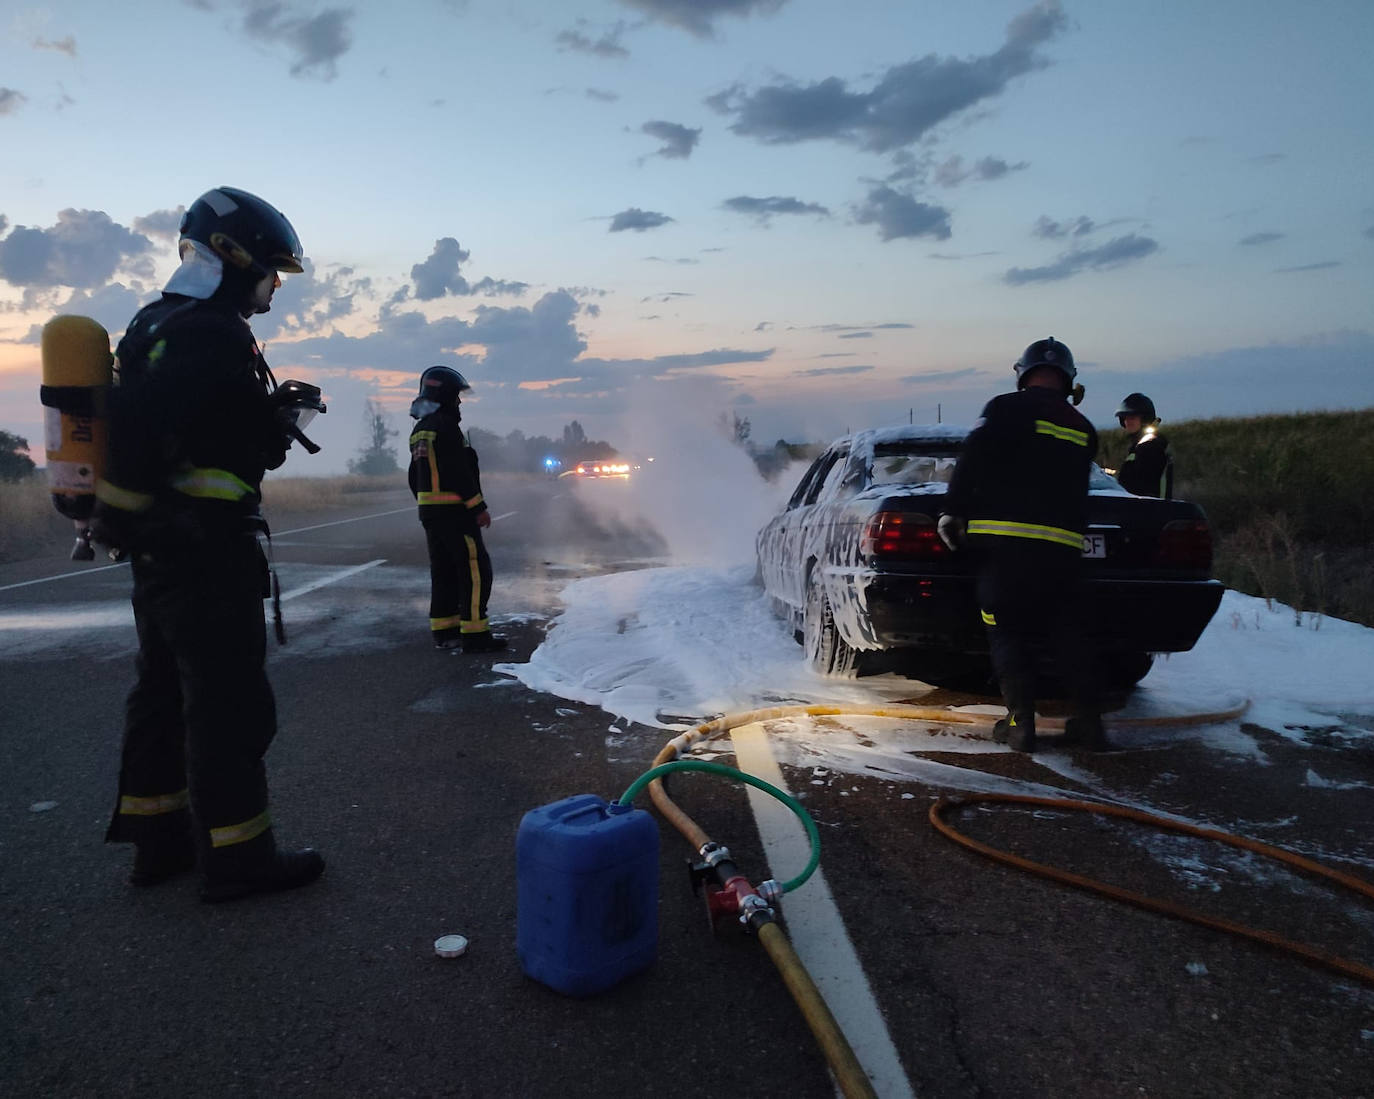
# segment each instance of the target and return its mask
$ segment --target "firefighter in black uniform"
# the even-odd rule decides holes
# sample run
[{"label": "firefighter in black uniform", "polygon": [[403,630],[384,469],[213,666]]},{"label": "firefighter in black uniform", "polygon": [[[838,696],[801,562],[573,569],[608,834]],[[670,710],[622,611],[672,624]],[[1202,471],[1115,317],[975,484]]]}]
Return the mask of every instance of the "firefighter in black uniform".
[{"label": "firefighter in black uniform", "polygon": [[139,642],[136,683],[127,699],[118,801],[106,841],[136,844],[131,883],[151,886],[192,868],[199,857],[205,878],[201,898],[212,902],[303,885],[320,877],[325,863],[315,850],[284,851],[275,846],[263,758],[276,731],[275,702],[265,671],[264,595],[269,572],[261,546],[260,486],[265,470],[281,466],[293,435],[307,445],[252,336],[247,317],[268,310],[281,271],[301,272],[301,244],[286,218],[260,198],[234,188],[218,188],[198,197],[181,218],[180,265],[160,298],[136,313],[116,351],[119,380],[111,398],[109,470],[97,487],[94,538],[132,561],[134,614]]},{"label": "firefighter in black uniform", "polygon": [[1075,384],[1076,370],[1069,348],[1051,337],[1031,344],[1014,366],[1018,390],[990,400],[967,438],[948,487],[938,530],[951,549],[964,549],[977,555],[977,596],[995,670],[1009,714],[995,726],[994,736],[1017,751],[1030,752],[1036,748],[1035,715],[1036,671],[1047,641],[1072,699],[1074,715],[1066,724],[1065,741],[1093,748],[1105,748],[1091,650],[1085,642],[1081,574],[1090,469],[1098,445],[1095,429],[1068,401],[1081,399],[1082,387]]},{"label": "firefighter in black uniform", "polygon": [[1173,493],[1173,462],[1167,438],[1158,432],[1159,420],[1152,399],[1141,393],[1133,393],[1126,396],[1116,411],[1118,421],[1130,440],[1130,447],[1121,467],[1114,475],[1122,487],[1134,495],[1170,499]]},{"label": "firefighter in black uniform", "polygon": [[486,614],[492,585],[492,565],[483,541],[482,529],[490,526],[491,518],[482,495],[478,457],[461,430],[460,393],[471,388],[461,373],[442,364],[423,371],[417,398],[412,402],[410,415],[418,421],[410,437],[409,485],[418,503],[419,517],[425,531],[431,571],[430,633],[436,649],[462,649],[464,653],[501,651],[507,647],[507,641],[492,634]]}]

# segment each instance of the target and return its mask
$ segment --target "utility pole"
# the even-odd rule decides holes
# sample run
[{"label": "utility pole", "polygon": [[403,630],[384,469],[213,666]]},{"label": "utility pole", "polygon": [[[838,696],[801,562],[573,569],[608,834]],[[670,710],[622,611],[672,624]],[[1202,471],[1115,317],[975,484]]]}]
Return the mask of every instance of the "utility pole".
[{"label": "utility pole", "polygon": [[942,423],[942,405],[939,403],[937,403],[937,423]]},{"label": "utility pole", "polygon": [[914,423],[914,408],[909,408],[909,425]]}]

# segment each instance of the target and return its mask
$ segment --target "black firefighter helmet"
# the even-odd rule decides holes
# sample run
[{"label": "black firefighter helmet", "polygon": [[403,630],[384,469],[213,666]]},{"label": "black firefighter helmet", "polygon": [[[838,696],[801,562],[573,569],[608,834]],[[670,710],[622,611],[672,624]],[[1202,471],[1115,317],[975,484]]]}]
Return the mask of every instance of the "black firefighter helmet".
[{"label": "black firefighter helmet", "polygon": [[1124,398],[1114,414],[1120,420],[1123,416],[1136,415],[1140,417],[1142,426],[1148,426],[1158,419],[1155,407],[1151,399],[1143,393],[1136,392],[1128,395]]},{"label": "black firefighter helmet", "polygon": [[261,198],[237,188],[219,187],[206,192],[194,201],[181,217],[180,239],[197,242],[209,248],[225,262],[226,268],[246,272],[259,279],[280,271],[298,273],[303,271],[303,253],[300,241],[293,227],[282,213]]},{"label": "black firefighter helmet", "polygon": [[1066,391],[1073,388],[1077,372],[1072,353],[1066,345],[1052,337],[1033,342],[1028,346],[1013,367],[1017,377],[1017,389],[1025,388],[1027,375],[1039,366],[1052,366],[1064,376]]},{"label": "black firefighter helmet", "polygon": [[411,418],[419,419],[437,410],[458,405],[462,391],[469,390],[471,386],[460,372],[448,366],[438,365],[426,369],[420,377],[419,392],[410,409]]}]

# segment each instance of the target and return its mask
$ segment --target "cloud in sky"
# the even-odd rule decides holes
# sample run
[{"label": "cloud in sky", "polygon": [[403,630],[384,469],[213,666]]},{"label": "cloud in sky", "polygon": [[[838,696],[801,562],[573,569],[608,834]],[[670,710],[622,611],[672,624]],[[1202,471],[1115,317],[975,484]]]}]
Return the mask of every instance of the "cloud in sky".
[{"label": "cloud in sky", "polygon": [[930,372],[903,376],[899,380],[906,384],[942,384],[972,377],[983,373],[978,368],[970,367],[955,370]]},{"label": "cloud in sky", "polygon": [[629,230],[640,232],[661,226],[673,221],[672,217],[662,213],[631,207],[614,215],[609,228],[609,232],[619,232]]},{"label": "cloud in sky", "polygon": [[624,58],[630,56],[630,51],[619,43],[625,27],[624,22],[617,22],[614,27],[594,39],[581,29],[587,26],[586,20],[578,19],[576,29],[562,30],[555,38],[555,43],[566,50],[583,53],[604,58]]},{"label": "cloud in sky", "polygon": [[804,202],[794,197],[773,196],[765,197],[756,197],[741,195],[726,200],[721,204],[724,209],[754,217],[766,225],[774,215],[805,214],[827,217],[831,214],[828,208],[820,204]]},{"label": "cloud in sky", "polygon": [[1082,215],[1063,222],[1052,219],[1046,215],[1040,215],[1032,232],[1034,236],[1044,239],[1057,239],[1083,236],[1092,233],[1096,227],[1092,219]]},{"label": "cloud in sky", "polygon": [[460,273],[461,264],[470,258],[470,253],[461,247],[455,237],[444,237],[436,240],[432,253],[426,260],[413,266],[410,273],[415,287],[415,296],[421,301],[434,300],[443,297],[447,294],[465,295],[471,292],[468,282]]},{"label": "cloud in sky", "polygon": [[673,122],[658,120],[652,120],[642,124],[641,131],[665,143],[653,155],[659,156],[669,159],[684,159],[688,158],[698,142],[702,132],[700,128],[695,129]]},{"label": "cloud in sky", "polygon": [[1323,261],[1300,265],[1274,268],[1275,273],[1292,273],[1305,272],[1335,268],[1343,265],[1341,261]]},{"label": "cloud in sky", "polygon": [[795,377],[816,377],[846,375],[869,372],[875,369],[873,365],[847,365],[831,367],[811,368],[792,372]]},{"label": "cloud in sky", "polygon": [[16,89],[0,86],[0,116],[10,115],[17,112],[23,104],[27,101],[27,97]]},{"label": "cloud in sky", "polygon": [[1028,162],[1019,162],[1013,165],[1001,158],[989,156],[982,157],[970,166],[965,167],[962,156],[955,154],[937,166],[934,172],[934,179],[937,184],[950,188],[956,187],[969,180],[986,181],[998,179],[1014,171],[1023,170],[1029,166]]},{"label": "cloud in sky", "polygon": [[811,84],[779,83],[748,92],[738,85],[707,99],[708,105],[735,118],[731,131],[767,144],[795,143],[811,140],[836,140],[882,154],[912,145],[941,123],[984,100],[1001,94],[1013,79],[1046,66],[1050,63],[1036,51],[1069,24],[1057,0],[1043,0],[1010,20],[1003,46],[991,54],[963,59],[930,55],[887,69],[870,91],[851,91],[843,79],[832,76]]},{"label": "cloud in sky", "polygon": [[1159,244],[1153,239],[1135,234],[1128,234],[1109,241],[1095,248],[1075,249],[1062,254],[1052,264],[1031,268],[1013,267],[1004,274],[1004,281],[1010,285],[1023,285],[1028,283],[1063,280],[1087,270],[1110,269],[1139,260],[1159,250]]},{"label": "cloud in sky", "polygon": [[102,286],[132,260],[152,252],[152,242],[145,236],[115,222],[103,211],[69,209],[59,211],[56,225],[48,229],[17,226],[0,242],[0,278],[16,286],[40,289],[61,286],[88,289]]},{"label": "cloud in sky", "polygon": [[349,23],[354,14],[353,8],[327,8],[310,15],[298,14],[292,5],[271,0],[247,0],[242,25],[244,32],[251,37],[267,43],[285,45],[295,56],[289,71],[292,76],[318,76],[327,81],[337,76],[337,62],[353,46]]},{"label": "cloud in sky", "polygon": [[715,19],[725,15],[746,16],[756,13],[768,13],[778,10],[788,0],[618,0],[624,5],[642,12],[657,20],[683,29],[699,37],[708,38],[715,36]]},{"label": "cloud in sky", "polygon": [[928,236],[942,240],[951,237],[950,214],[945,208],[920,202],[885,185],[871,190],[865,201],[855,209],[855,220],[861,224],[877,224],[880,237],[884,242],[896,239]]},{"label": "cloud in sky", "polygon": [[60,40],[51,40],[40,38],[34,40],[33,45],[34,49],[49,50],[64,53],[70,57],[75,58],[77,54],[76,42],[74,36],[68,35]]},{"label": "cloud in sky", "polygon": [[602,102],[617,102],[621,97],[618,93],[609,90],[589,87],[585,91],[585,97]]},{"label": "cloud in sky", "polygon": [[[425,261],[413,265],[410,272],[416,299],[423,301],[433,301],[449,295],[458,296],[482,295],[489,297],[504,294],[520,296],[530,287],[527,282],[500,280],[487,276],[472,284],[461,272],[461,267],[470,257],[470,253],[461,247],[455,237],[444,237],[436,240],[431,254]],[[408,296],[407,288],[403,288],[392,297],[392,304],[398,304]]]},{"label": "cloud in sky", "polygon": [[185,210],[185,206],[179,206],[173,209],[160,210],[134,219],[133,229],[150,237],[175,238],[179,236],[181,218]]},{"label": "cloud in sky", "polygon": [[1238,243],[1243,246],[1254,246],[1274,242],[1284,238],[1286,234],[1279,232],[1259,232],[1247,236],[1241,239]]}]

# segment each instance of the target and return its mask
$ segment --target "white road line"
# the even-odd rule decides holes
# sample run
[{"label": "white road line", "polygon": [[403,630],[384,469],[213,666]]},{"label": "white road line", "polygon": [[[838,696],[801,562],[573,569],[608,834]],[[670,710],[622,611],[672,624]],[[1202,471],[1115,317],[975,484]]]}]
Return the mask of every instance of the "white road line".
[{"label": "white road line", "polygon": [[294,589],[281,595],[281,601],[286,601],[347,578],[365,570],[384,563],[385,559],[376,559],[366,563],[341,570]]},{"label": "white road line", "polygon": [[278,535],[283,536],[301,533],[373,518],[388,516],[416,510],[415,505],[409,507],[361,516],[284,531],[274,532]]},{"label": "white road line", "polygon": [[497,515],[492,518],[493,522],[518,514],[517,510],[512,512],[502,513],[501,515]]},{"label": "white road line", "polygon": [[0,592],[61,579],[84,575],[116,568],[122,568],[126,566],[127,562],[120,563],[61,574],[0,586]]},{"label": "white road line", "polygon": [[[788,935],[870,1079],[877,1095],[885,1099],[911,1099],[915,1093],[905,1074],[883,1018],[822,871],[818,869],[801,887],[784,898]],[[804,868],[810,856],[810,845],[802,825],[787,807],[764,792],[747,785],[746,789],[772,874],[784,881]],[[731,731],[738,767],[789,793],[762,726],[754,724]]]},{"label": "white road line", "polygon": [[[112,565],[78,570],[71,572],[0,586],[0,592],[52,581],[88,575],[93,573],[127,566],[127,561]],[[299,528],[278,532],[278,536],[286,536],[379,517],[383,517],[415,510],[413,505],[409,507]]]}]

